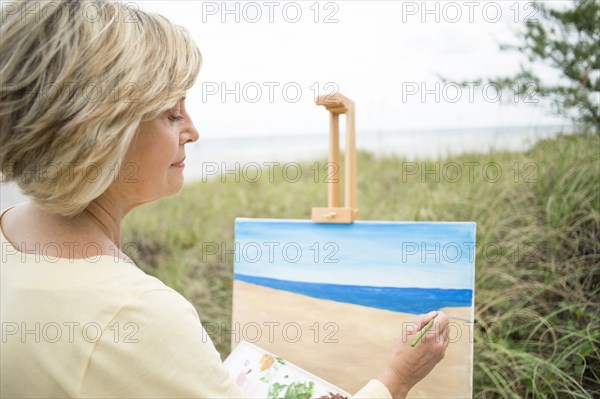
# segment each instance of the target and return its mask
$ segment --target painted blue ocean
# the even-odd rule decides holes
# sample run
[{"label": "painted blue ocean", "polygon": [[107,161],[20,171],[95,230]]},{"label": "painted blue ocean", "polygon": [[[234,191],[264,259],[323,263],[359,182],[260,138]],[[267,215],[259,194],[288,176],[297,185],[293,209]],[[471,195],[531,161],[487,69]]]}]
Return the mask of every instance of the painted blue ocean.
[{"label": "painted blue ocean", "polygon": [[418,288],[372,287],[366,286],[327,284],[290,281],[245,275],[237,273],[233,276],[236,280],[317,298],[360,305],[380,309],[415,314],[420,314],[445,307],[460,307],[471,306],[473,291],[468,289],[440,289]]}]

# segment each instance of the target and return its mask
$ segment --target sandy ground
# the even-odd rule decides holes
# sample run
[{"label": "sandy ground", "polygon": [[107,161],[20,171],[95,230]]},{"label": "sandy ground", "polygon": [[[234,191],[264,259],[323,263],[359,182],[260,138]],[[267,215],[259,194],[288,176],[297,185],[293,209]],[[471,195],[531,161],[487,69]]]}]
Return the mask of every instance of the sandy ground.
[{"label": "sandy ground", "polygon": [[[243,338],[278,355],[351,393],[355,393],[370,379],[376,376],[387,360],[395,343],[400,337],[402,323],[414,321],[415,315],[376,309],[350,304],[318,299],[238,281],[234,281],[233,331],[237,330],[237,335],[232,336],[232,347]],[[411,390],[408,398],[471,398],[471,348],[470,307],[442,308],[451,318],[450,343],[445,357],[428,376]]]}]

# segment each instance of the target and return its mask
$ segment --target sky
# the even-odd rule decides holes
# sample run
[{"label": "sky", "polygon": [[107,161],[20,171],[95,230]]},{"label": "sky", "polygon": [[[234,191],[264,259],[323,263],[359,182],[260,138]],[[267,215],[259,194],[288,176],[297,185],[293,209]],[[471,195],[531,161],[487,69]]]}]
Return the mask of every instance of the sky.
[{"label": "sky", "polygon": [[475,224],[468,222],[445,223],[356,221],[352,224],[320,224],[304,220],[278,220],[237,218],[235,226],[235,248],[234,273],[293,281],[383,287],[473,289]]},{"label": "sky", "polygon": [[[328,113],[314,104],[314,95],[337,91],[356,101],[356,131],[363,132],[433,129],[451,129],[508,126],[532,126],[565,124],[564,120],[549,114],[532,93],[523,93],[512,102],[489,85],[458,88],[457,82],[504,75],[517,71],[523,59],[520,54],[499,51],[499,43],[514,43],[514,33],[525,21],[535,17],[538,11],[525,1],[296,1],[154,1],[129,2],[140,9],[159,13],[188,29],[202,52],[204,64],[195,87],[188,93],[187,107],[203,138],[265,135],[269,136],[326,132],[328,127]],[[554,79],[550,71],[540,70],[543,76]],[[559,7],[568,2],[557,0],[552,3]]]}]

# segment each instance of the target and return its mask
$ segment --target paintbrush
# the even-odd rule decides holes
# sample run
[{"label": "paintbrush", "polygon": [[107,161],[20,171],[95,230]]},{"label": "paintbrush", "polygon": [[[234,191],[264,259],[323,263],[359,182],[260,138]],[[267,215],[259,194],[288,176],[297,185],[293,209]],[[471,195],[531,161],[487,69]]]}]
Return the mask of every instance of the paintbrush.
[{"label": "paintbrush", "polygon": [[435,317],[431,319],[427,324],[419,333],[417,337],[412,341],[411,346],[412,347],[414,347],[433,325],[434,323]]}]

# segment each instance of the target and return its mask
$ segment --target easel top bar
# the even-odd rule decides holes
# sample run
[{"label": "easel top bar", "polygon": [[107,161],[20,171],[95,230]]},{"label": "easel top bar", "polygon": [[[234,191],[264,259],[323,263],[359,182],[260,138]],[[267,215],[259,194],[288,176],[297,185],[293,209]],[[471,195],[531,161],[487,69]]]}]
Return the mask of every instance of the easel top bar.
[{"label": "easel top bar", "polygon": [[[339,93],[319,96],[316,101],[317,105],[323,106],[330,112],[330,139],[329,164],[336,167],[331,175],[331,180],[327,182],[328,194],[328,206],[323,208],[317,207],[312,207],[312,221],[319,223],[350,223],[358,219],[359,213],[357,205],[356,168],[355,123],[355,105],[353,101]],[[339,167],[340,163],[339,138],[339,114],[346,114],[346,146],[345,169],[345,202],[344,207],[340,207],[340,178]]]},{"label": "easel top bar", "polygon": [[319,96],[316,101],[316,104],[324,106],[327,110],[335,114],[344,114],[350,111],[354,111],[355,105],[353,101],[338,92],[333,94],[328,94]]}]

